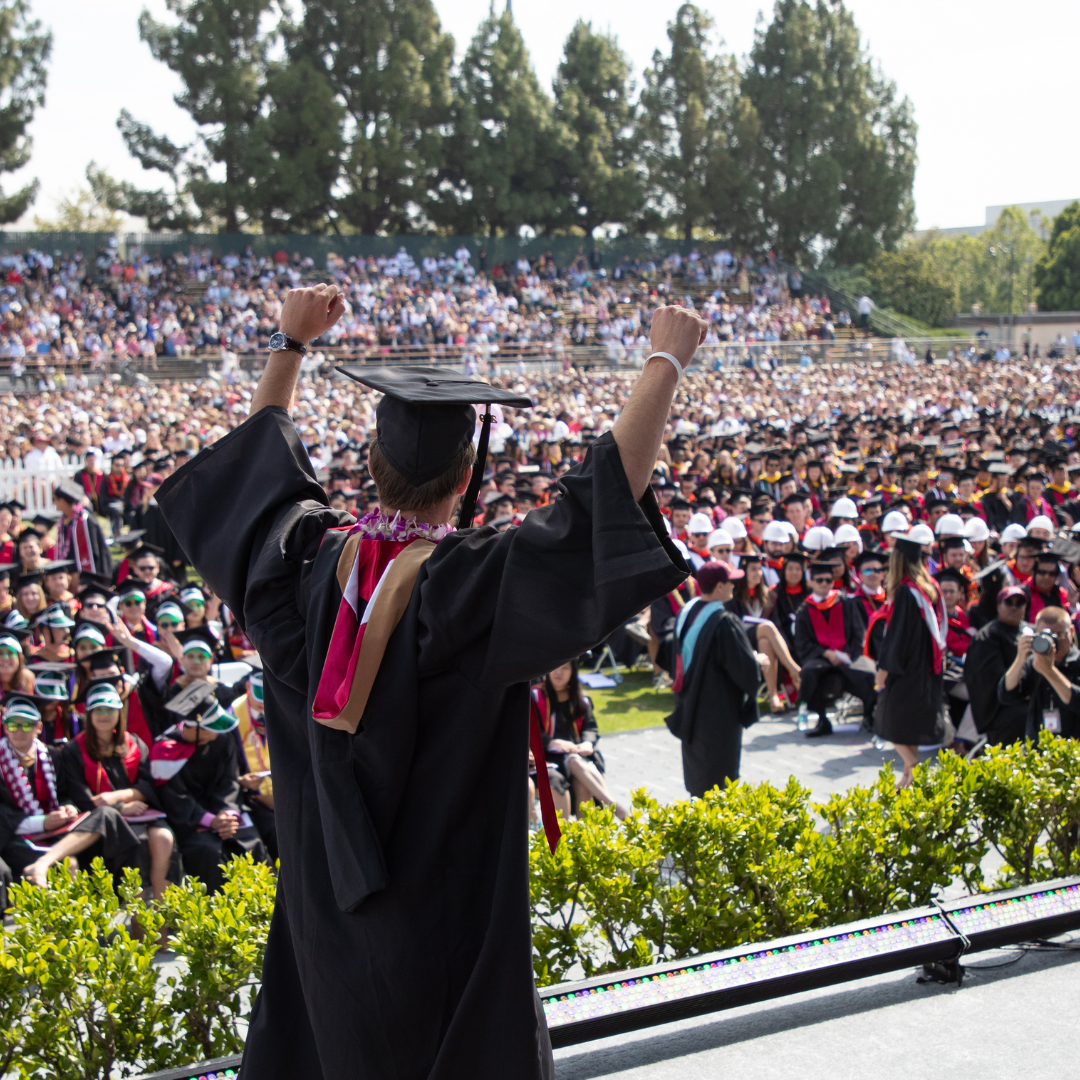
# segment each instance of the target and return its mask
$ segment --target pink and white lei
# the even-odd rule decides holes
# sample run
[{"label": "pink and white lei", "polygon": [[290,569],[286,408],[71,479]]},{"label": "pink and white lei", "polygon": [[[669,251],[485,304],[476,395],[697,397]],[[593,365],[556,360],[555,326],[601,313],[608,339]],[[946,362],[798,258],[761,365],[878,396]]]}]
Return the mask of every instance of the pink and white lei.
[{"label": "pink and white lei", "polygon": [[360,533],[362,538],[406,543],[412,540],[422,538],[436,543],[455,530],[451,524],[434,525],[411,518],[403,519],[399,510],[391,520],[380,508],[360,517],[349,533]]}]

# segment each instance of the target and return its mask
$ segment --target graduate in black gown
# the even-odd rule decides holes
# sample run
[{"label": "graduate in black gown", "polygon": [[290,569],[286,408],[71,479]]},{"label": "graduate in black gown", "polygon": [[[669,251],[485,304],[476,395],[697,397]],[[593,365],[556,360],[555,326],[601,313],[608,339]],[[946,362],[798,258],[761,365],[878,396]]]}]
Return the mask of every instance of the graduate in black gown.
[{"label": "graduate in black gown", "polygon": [[272,352],[246,422],[169,477],[157,495],[165,517],[197,570],[234,613],[263,660],[266,727],[272,759],[281,869],[260,994],[252,1015],[242,1072],[253,1077],[322,1080],[538,1080],[553,1075],[550,1041],[533,982],[526,836],[529,681],[593,646],[688,575],[648,486],[677,379],[703,337],[705,324],[684,308],[662,307],[651,322],[652,344],[667,355],[650,358],[614,429],[594,442],[583,462],[560,479],[558,497],[516,527],[451,530],[447,523],[469,482],[475,414],[470,404],[529,402],[441,369],[361,368],[355,377],[384,391],[370,454],[381,506],[359,522],[329,506],[288,413],[304,345],[339,319],[344,304],[335,286],[290,291],[282,311],[282,351]]},{"label": "graduate in black gown", "polygon": [[946,650],[947,616],[938,586],[928,572],[925,553],[919,541],[899,537],[890,557],[887,590],[891,607],[877,662],[879,695],[875,714],[874,731],[880,737],[893,743],[904,764],[899,786],[908,786],[912,779],[912,770],[918,759],[918,745],[939,743],[943,738],[944,660]]},{"label": "graduate in black gown", "polygon": [[170,700],[164,708],[176,716],[178,723],[156,740],[151,750],[151,773],[158,786],[158,796],[177,841],[186,871],[199,877],[213,893],[224,883],[220,864],[235,855],[251,854],[257,861],[267,861],[267,852],[257,831],[242,805],[242,789],[239,779],[245,771],[238,742],[231,734],[239,721],[222,709],[209,682],[195,682]]},{"label": "graduate in black gown", "polygon": [[725,607],[732,597],[734,581],[742,578],[744,572],[722,562],[707,562],[696,572],[701,597],[688,603],[677,620],[676,643],[680,656],[675,709],[665,722],[681,741],[685,789],[699,797],[713,787],[724,787],[728,779],[738,780],[743,730],[759,720],[757,696],[762,680],[762,669],[741,619]]}]

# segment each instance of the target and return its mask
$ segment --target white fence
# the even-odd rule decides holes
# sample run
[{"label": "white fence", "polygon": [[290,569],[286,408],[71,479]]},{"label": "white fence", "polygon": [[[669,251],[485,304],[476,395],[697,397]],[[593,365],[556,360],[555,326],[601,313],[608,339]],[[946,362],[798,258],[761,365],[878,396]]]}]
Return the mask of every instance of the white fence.
[{"label": "white fence", "polygon": [[0,502],[17,500],[28,507],[23,516],[30,518],[43,510],[54,511],[53,492],[58,484],[74,475],[81,466],[77,464],[64,465],[54,470],[30,470],[9,461],[0,462]]}]

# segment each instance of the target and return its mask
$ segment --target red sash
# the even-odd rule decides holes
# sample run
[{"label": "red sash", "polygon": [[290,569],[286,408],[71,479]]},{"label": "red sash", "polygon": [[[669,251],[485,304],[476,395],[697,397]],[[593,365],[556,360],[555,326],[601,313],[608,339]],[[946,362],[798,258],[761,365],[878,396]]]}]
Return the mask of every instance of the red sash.
[{"label": "red sash", "polygon": [[[820,602],[813,596],[807,597],[806,603],[816,639],[821,646],[834,651],[844,651],[846,647],[846,631],[843,614],[843,606],[837,603],[840,599],[840,592],[834,589],[825,600]],[[839,617],[830,619],[827,613],[835,608]]]},{"label": "red sash", "polygon": [[[695,579],[691,577],[686,580],[680,587],[667,594],[667,598],[674,614],[677,616],[688,601],[690,599],[699,596],[699,591]],[[680,590],[685,587],[687,595],[683,596]]]},{"label": "red sash", "polygon": [[[81,750],[85,778],[88,786],[94,795],[113,791],[112,785],[101,763],[90,758],[86,746],[86,732],[81,732],[74,738]],[[126,734],[125,752],[123,758],[124,765],[130,782],[134,783],[137,777],[141,756],[139,748],[134,738]]]},{"label": "red sash", "polygon": [[[537,786],[543,824],[550,851],[553,855],[561,837],[561,830],[559,826],[549,780],[541,730],[539,713],[530,707],[530,746],[537,772]],[[540,694],[546,700],[546,692]]]},{"label": "red sash", "polygon": [[1028,617],[1029,621],[1034,621],[1037,616],[1046,606],[1058,606],[1068,611],[1069,607],[1067,599],[1061,587],[1057,586],[1054,590],[1054,594],[1048,597],[1036,589],[1030,589],[1030,611]]}]

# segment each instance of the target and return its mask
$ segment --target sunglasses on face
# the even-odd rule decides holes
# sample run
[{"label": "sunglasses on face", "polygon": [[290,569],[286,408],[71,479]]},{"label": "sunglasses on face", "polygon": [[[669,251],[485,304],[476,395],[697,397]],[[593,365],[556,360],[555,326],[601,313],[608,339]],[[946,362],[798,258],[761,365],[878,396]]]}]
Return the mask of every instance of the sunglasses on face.
[{"label": "sunglasses on face", "polygon": [[879,567],[864,567],[861,571],[862,575],[881,574],[884,572],[883,568]]},{"label": "sunglasses on face", "polygon": [[122,606],[129,607],[137,606],[145,602],[141,600],[131,599],[126,599],[122,602]]},{"label": "sunglasses on face", "polygon": [[83,605],[84,608],[89,609],[101,609],[106,607],[106,603],[99,601],[86,601]]},{"label": "sunglasses on face", "polygon": [[172,629],[177,627],[180,625],[178,621],[169,618],[159,619],[157,624],[159,627]]},{"label": "sunglasses on face", "polygon": [[827,576],[822,575],[813,577],[812,581],[815,583],[827,583],[831,584],[833,580],[832,575]]},{"label": "sunglasses on face", "polygon": [[1019,597],[1015,597],[1007,599],[1003,602],[1006,607],[1021,607],[1026,605],[1026,599]]},{"label": "sunglasses on face", "polygon": [[20,733],[18,732],[27,733],[34,731],[37,721],[24,721],[10,720],[4,722],[4,726],[11,732]]}]

